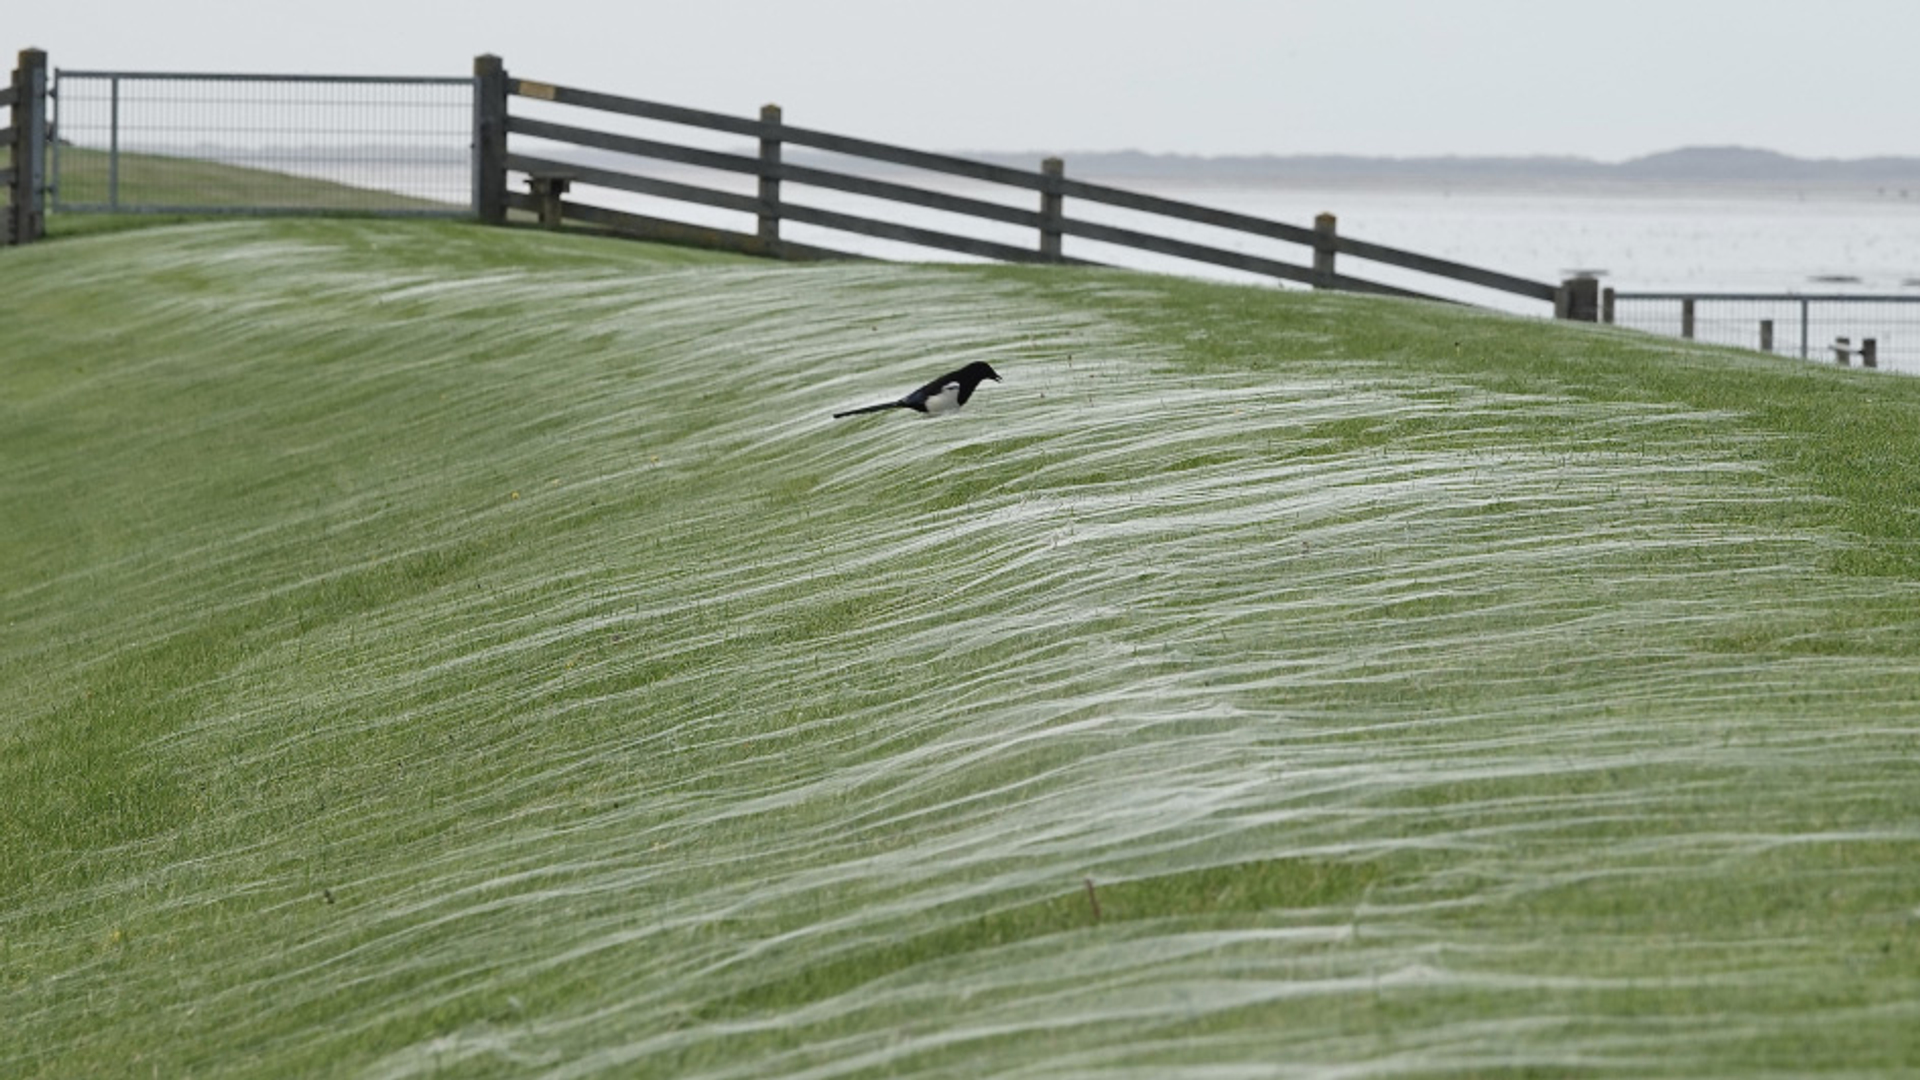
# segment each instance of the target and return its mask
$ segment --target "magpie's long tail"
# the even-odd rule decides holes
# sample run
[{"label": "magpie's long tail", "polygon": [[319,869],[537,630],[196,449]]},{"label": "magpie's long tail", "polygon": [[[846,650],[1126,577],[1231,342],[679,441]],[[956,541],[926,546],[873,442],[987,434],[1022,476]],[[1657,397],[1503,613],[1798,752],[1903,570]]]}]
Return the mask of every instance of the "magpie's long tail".
[{"label": "magpie's long tail", "polygon": [[883,411],[889,409],[907,407],[900,402],[894,401],[850,410],[833,414],[835,419],[856,415]]}]

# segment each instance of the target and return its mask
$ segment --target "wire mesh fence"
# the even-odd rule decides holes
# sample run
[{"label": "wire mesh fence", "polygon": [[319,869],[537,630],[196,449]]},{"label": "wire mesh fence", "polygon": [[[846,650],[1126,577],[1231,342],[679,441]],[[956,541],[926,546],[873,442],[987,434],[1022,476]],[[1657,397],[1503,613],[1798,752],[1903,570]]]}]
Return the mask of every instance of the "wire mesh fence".
[{"label": "wire mesh fence", "polygon": [[57,71],[51,165],[52,209],[66,211],[227,213],[330,212],[455,216],[473,212],[472,78],[246,75]]},{"label": "wire mesh fence", "polygon": [[1645,293],[1615,292],[1612,299],[1612,321],[1618,325],[1710,343],[1736,346],[1811,360],[1863,362],[1862,347],[1868,341],[1875,366],[1920,374],[1920,295]]}]

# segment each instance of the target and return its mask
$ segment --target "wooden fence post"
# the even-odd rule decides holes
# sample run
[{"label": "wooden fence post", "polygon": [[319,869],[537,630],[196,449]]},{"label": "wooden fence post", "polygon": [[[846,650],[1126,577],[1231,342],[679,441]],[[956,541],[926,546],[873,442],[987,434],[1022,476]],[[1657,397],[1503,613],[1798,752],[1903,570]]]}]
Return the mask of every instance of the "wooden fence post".
[{"label": "wooden fence post", "polygon": [[1598,280],[1590,275],[1579,275],[1562,282],[1555,292],[1555,317],[1560,319],[1589,322],[1598,322],[1600,314],[1600,292]]},{"label": "wooden fence post", "polygon": [[1064,199],[1059,183],[1064,174],[1064,159],[1050,156],[1042,161],[1041,216],[1039,250],[1045,260],[1056,262],[1063,259],[1063,238],[1061,228]]},{"label": "wooden fence post", "polygon": [[483,223],[499,225],[506,222],[508,81],[501,58],[490,53],[474,58],[474,201],[479,220]]},{"label": "wooden fence post", "polygon": [[1866,338],[1861,341],[1860,354],[1862,366],[1866,368],[1877,368],[1877,338]]},{"label": "wooden fence post", "polygon": [[1314,289],[1332,289],[1335,269],[1337,226],[1337,217],[1328,211],[1316,215],[1314,222],[1315,239],[1313,265]]},{"label": "wooden fence post", "polygon": [[1686,340],[1691,340],[1695,338],[1696,318],[1696,301],[1692,298],[1684,298],[1681,303],[1681,337]]},{"label": "wooden fence post", "polygon": [[1851,342],[1850,337],[1835,337],[1832,349],[1835,362],[1840,366],[1850,366]]},{"label": "wooden fence post", "polygon": [[14,97],[10,122],[13,133],[11,198],[5,240],[13,244],[25,244],[41,239],[45,233],[45,165],[47,122],[46,53],[38,48],[20,50],[12,81]]},{"label": "wooden fence post", "polygon": [[1774,352],[1774,321],[1770,319],[1764,319],[1759,322],[1759,351],[1770,353]]},{"label": "wooden fence post", "polygon": [[1616,320],[1616,290],[1612,287],[1607,287],[1602,291],[1601,302],[1601,322],[1610,325],[1614,324]]},{"label": "wooden fence post", "polygon": [[775,103],[762,106],[760,117],[763,126],[759,146],[759,163],[758,197],[760,205],[758,217],[758,237],[771,251],[776,250],[779,242],[780,206],[780,167],[782,158],[781,141],[778,136],[783,114],[781,107]]}]

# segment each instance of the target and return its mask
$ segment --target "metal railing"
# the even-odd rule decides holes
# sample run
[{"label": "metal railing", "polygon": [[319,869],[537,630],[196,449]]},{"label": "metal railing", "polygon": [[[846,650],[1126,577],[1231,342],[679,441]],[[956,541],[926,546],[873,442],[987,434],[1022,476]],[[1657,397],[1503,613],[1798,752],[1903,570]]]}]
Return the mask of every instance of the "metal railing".
[{"label": "metal railing", "polygon": [[1673,292],[1627,292],[1607,290],[1602,299],[1602,321],[1681,338],[1735,346],[1804,359],[1854,362],[1920,373],[1920,295]]},{"label": "metal railing", "polygon": [[463,77],[300,76],[56,70],[54,85],[55,116],[50,168],[52,206],[56,211],[210,213],[343,213],[422,216],[472,216],[474,204],[472,158],[473,80]]}]

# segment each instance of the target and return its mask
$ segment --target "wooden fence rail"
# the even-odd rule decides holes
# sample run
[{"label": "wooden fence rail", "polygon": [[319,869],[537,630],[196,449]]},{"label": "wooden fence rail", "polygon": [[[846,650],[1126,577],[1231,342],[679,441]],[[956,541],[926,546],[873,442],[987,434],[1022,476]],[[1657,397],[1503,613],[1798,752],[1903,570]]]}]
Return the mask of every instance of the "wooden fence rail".
[{"label": "wooden fence rail", "polygon": [[[777,106],[768,106],[759,118],[733,116],[508,76],[499,57],[488,55],[475,59],[478,209],[483,222],[504,223],[509,209],[535,213],[550,228],[572,221],[655,238],[789,258],[827,257],[835,253],[781,239],[779,222],[788,221],[1000,261],[1034,263],[1086,263],[1062,252],[1063,236],[1099,242],[1334,290],[1431,299],[1439,297],[1338,272],[1334,260],[1342,255],[1549,303],[1558,317],[1597,321],[1598,286],[1590,277],[1552,284],[1339,235],[1332,215],[1323,215],[1312,229],[1066,177],[1061,161],[1051,158],[1037,171],[901,147],[787,124]],[[807,205],[785,197],[785,183],[840,192],[1032,230],[1038,242],[1028,247]],[[729,153],[609,132],[512,112],[512,97],[743,136],[757,141],[758,154]],[[1312,251],[1310,266],[1067,215],[1070,199],[1295,244]],[[781,150],[786,144],[1037,193],[1038,208],[1031,210],[890,180],[785,161]],[[755,177],[758,193],[745,195],[517,150],[509,136]],[[756,233],[735,233],[611,210],[563,198],[573,182],[755,216]],[[508,190],[507,173],[525,173],[529,189],[525,194]]]}]

